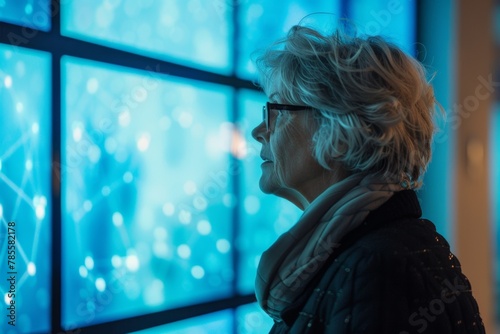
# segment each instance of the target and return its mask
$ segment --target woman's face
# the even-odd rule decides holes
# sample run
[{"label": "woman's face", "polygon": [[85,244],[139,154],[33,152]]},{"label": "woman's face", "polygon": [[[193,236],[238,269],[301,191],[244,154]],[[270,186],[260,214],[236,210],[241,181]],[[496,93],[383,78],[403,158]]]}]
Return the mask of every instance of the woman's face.
[{"label": "woman's face", "polygon": [[[252,136],[262,144],[261,156],[264,161],[261,166],[262,174],[259,185],[263,192],[279,195],[286,189],[300,193],[309,202],[313,199],[318,190],[318,183],[325,175],[326,170],[317,163],[312,154],[312,138],[314,133],[311,125],[312,119],[310,110],[288,111],[269,110],[270,123],[268,132],[263,121],[252,132]],[[269,102],[286,103],[286,101],[280,101],[276,94],[272,94]]]}]

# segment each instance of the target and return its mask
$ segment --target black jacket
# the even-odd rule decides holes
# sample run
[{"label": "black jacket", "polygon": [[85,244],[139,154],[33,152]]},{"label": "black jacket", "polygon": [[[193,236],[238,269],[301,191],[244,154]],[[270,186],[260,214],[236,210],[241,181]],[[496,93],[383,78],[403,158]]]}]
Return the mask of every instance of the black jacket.
[{"label": "black jacket", "polygon": [[449,244],[436,230],[434,225],[428,220],[420,219],[421,209],[414,191],[406,190],[397,193],[387,202],[368,216],[364,224],[346,236],[330,258],[330,263],[322,270],[299,300],[281,313],[282,319],[273,326],[271,333],[319,334],[324,333],[342,334],[347,333],[485,333],[477,304],[471,292],[471,285],[462,272],[459,261],[450,251]]}]

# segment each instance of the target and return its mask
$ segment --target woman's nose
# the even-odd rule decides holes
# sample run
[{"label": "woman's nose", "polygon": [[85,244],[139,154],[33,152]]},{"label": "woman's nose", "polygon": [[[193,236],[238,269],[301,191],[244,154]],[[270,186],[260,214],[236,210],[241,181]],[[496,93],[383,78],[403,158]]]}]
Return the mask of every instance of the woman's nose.
[{"label": "woman's nose", "polygon": [[251,133],[252,137],[256,140],[262,143],[265,139],[267,133],[265,124],[263,123],[265,122],[262,122],[254,128]]}]

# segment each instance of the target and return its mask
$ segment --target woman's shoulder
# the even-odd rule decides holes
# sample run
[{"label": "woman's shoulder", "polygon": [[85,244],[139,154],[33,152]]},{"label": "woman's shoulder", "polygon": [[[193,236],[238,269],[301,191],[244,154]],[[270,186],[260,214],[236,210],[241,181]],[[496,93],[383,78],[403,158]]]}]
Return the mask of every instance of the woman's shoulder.
[{"label": "woman's shoulder", "polygon": [[368,299],[372,298],[386,287],[385,291],[391,291],[416,298],[423,296],[439,295],[441,289],[447,286],[443,282],[453,282],[457,280],[466,285],[470,291],[467,279],[462,273],[460,263],[451,251],[448,242],[436,230],[433,224],[425,219],[406,218],[387,222],[382,222],[377,226],[356,231],[346,238],[339,249],[333,253],[329,264],[320,275],[314,288],[318,291],[342,291],[342,293],[355,292],[363,299]]},{"label": "woman's shoulder", "polygon": [[387,255],[387,256],[394,255],[399,256],[406,255],[411,256],[411,255],[436,251],[449,251],[450,247],[448,242],[442,235],[438,233],[434,224],[430,220],[418,218],[404,218],[400,219],[387,221],[379,221],[370,226],[370,222],[365,223],[358,231],[354,231],[353,235],[344,239],[348,244],[344,251],[359,251],[364,248],[371,253],[375,252]]},{"label": "woman's shoulder", "polygon": [[360,253],[377,254],[384,257],[417,257],[426,253],[448,257],[450,250],[449,244],[445,238],[437,232],[435,225],[429,220],[421,218],[422,213],[416,193],[411,189],[395,193],[389,200],[376,210],[370,213],[363,224],[346,235],[341,241],[341,246],[337,255],[350,256]]},{"label": "woman's shoulder", "polygon": [[407,272],[410,266],[411,271],[437,267],[454,269],[460,267],[458,260],[451,252],[449,244],[445,238],[437,232],[433,223],[425,219],[405,218],[386,222],[382,221],[377,222],[375,226],[368,226],[364,225],[356,231],[344,238],[343,245],[336,254],[332,254],[334,257],[332,265],[342,263],[355,267],[370,267],[368,263],[373,262],[379,274],[381,270]]}]

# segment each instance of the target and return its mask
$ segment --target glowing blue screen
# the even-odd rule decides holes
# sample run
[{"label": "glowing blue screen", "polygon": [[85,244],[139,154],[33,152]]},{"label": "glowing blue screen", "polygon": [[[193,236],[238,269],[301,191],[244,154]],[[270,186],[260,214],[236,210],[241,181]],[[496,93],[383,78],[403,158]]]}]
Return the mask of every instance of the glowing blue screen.
[{"label": "glowing blue screen", "polygon": [[230,2],[225,0],[203,1],[199,0],[167,1],[124,1],[75,0],[65,2],[62,7],[61,33],[65,35],[145,55],[164,59],[186,65],[227,73],[231,70],[232,56],[232,32],[230,23],[232,10]]},{"label": "glowing blue screen", "polygon": [[51,80],[50,71],[50,54],[0,44],[0,129],[2,136],[0,143],[0,254],[1,272],[7,276],[7,259],[8,233],[13,231],[8,229],[8,221],[15,221],[15,273],[15,296],[9,299],[10,284],[3,275],[0,281],[0,293],[3,311],[12,299],[16,307],[16,327],[7,324],[6,312],[1,312],[0,333],[25,332],[48,332],[50,315],[51,239],[51,187],[50,183],[51,167],[51,130],[50,85],[45,84]]},{"label": "glowing blue screen", "polygon": [[319,12],[324,12],[331,13],[332,17],[338,17],[339,11],[339,0],[323,1],[309,1],[305,0],[295,1],[291,1],[286,6],[280,1],[267,1],[261,0],[249,1],[237,0],[238,16],[238,21],[240,32],[238,44],[237,74],[242,77],[251,78],[255,75],[255,68],[250,55],[255,51],[260,48],[266,47],[279,38],[283,38],[291,27],[296,24],[308,14]]},{"label": "glowing blue screen", "polygon": [[169,324],[148,329],[132,333],[133,334],[161,334],[165,333],[174,334],[223,334],[232,333],[233,323],[233,310],[225,310],[218,312],[212,313],[180,321]]},{"label": "glowing blue screen", "polygon": [[350,2],[350,17],[352,21],[356,26],[359,33],[369,35],[381,35],[396,44],[407,52],[414,55],[415,53],[416,32],[415,11],[416,1],[372,0],[357,0]]},{"label": "glowing blue screen", "polygon": [[[49,7],[50,0],[6,0],[0,0],[0,20],[3,21],[29,28],[46,31],[50,30],[51,26],[50,17],[51,19],[50,5]],[[24,44],[37,33],[31,29],[22,30],[22,35],[20,36],[13,34],[9,36],[9,40],[13,42],[13,44],[18,45]],[[20,44],[16,44],[16,40]]]},{"label": "glowing blue screen", "polygon": [[63,317],[64,326],[85,325],[228,296],[231,292],[234,274],[231,263],[231,209],[235,202],[228,170],[231,139],[229,111],[232,90],[228,87],[158,75],[153,69],[138,71],[65,57],[62,64],[64,88],[62,134],[64,151],[62,161],[65,168],[62,187],[63,207]]},{"label": "glowing blue screen", "polygon": [[262,310],[256,303],[252,303],[238,307],[234,310],[227,310],[208,314],[148,329],[142,331],[134,332],[134,334],[161,334],[165,333],[174,334],[225,334],[232,333],[235,326],[237,334],[255,334],[268,333],[273,324],[273,320],[266,314]]},{"label": "glowing blue screen", "polygon": [[415,40],[415,5],[414,1],[372,0],[347,1],[347,8],[341,8],[339,0],[318,2],[306,1],[294,1],[284,7],[282,2],[257,0],[259,1],[237,1],[239,11],[238,18],[240,33],[238,41],[238,57],[237,72],[240,77],[251,78],[255,75],[255,68],[250,55],[256,50],[267,46],[279,38],[283,38],[291,27],[296,24],[309,25],[326,32],[331,32],[340,18],[345,18],[345,15],[349,15],[349,22],[353,24],[359,34],[381,35],[396,43],[409,53],[414,54]]}]

